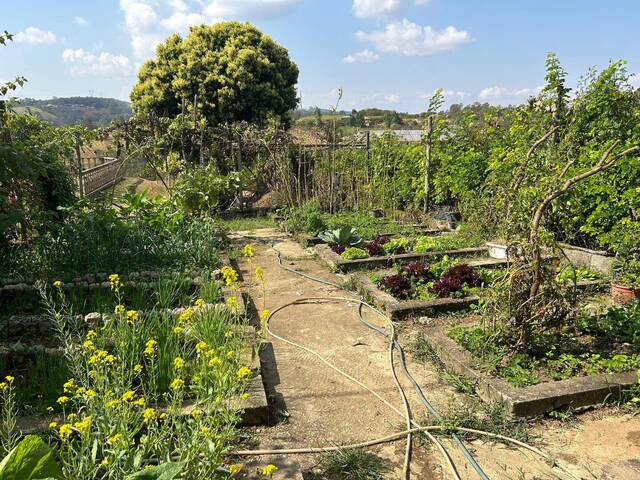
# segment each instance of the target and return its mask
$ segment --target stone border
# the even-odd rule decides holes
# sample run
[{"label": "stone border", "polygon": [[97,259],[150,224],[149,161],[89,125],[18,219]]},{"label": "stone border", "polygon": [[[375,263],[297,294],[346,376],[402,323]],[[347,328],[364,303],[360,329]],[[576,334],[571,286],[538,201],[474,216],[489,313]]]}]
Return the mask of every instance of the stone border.
[{"label": "stone border", "polygon": [[[411,226],[408,226],[407,233],[414,231],[422,236],[438,236],[442,234],[454,232],[450,229],[441,229],[429,227],[425,225],[415,225]],[[305,245],[312,245],[327,244],[317,236],[305,234],[297,235],[297,240],[301,242]],[[377,236],[387,236],[392,237],[400,235],[399,233],[381,233]]]},{"label": "stone border", "polygon": [[475,247],[444,251],[438,251],[422,253],[411,253],[386,256],[380,256],[354,260],[346,260],[331,250],[329,246],[325,244],[320,244],[313,247],[320,260],[334,270],[345,272],[357,270],[381,268],[390,267],[397,263],[407,263],[412,261],[427,260],[447,256],[453,257],[466,256],[478,256],[478,254],[487,253],[487,247]]},{"label": "stone border", "polygon": [[426,329],[426,339],[435,351],[446,370],[466,377],[473,381],[479,397],[486,402],[500,401],[504,403],[509,414],[516,417],[535,417],[556,410],[569,407],[575,408],[598,405],[605,402],[619,400],[623,390],[637,385],[639,380],[638,372],[630,372],[578,377],[563,380],[546,382],[526,387],[515,387],[503,379],[491,376],[483,371],[480,361],[474,358],[471,353],[444,334],[444,327],[435,325]]}]

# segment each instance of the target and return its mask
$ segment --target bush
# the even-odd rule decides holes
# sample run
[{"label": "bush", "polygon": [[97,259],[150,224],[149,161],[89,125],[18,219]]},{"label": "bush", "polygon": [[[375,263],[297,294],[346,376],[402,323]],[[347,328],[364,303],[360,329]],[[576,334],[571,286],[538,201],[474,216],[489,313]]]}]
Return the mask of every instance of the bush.
[{"label": "bush", "polygon": [[227,176],[217,175],[209,165],[204,169],[200,169],[188,170],[180,176],[174,188],[174,199],[184,212],[190,214],[210,214],[222,208],[230,205],[233,200],[234,196],[239,184],[237,174],[232,174]]},{"label": "bush", "polygon": [[410,279],[406,276],[402,274],[396,274],[385,277],[380,280],[380,284],[385,290],[398,299],[408,299],[413,295],[414,291],[412,287]]}]

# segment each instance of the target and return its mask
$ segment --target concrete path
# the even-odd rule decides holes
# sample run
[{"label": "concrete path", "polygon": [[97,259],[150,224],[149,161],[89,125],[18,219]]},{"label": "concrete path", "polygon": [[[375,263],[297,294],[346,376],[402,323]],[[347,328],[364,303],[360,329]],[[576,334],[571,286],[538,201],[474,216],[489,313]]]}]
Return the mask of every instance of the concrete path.
[{"label": "concrete path", "polygon": [[[313,355],[278,340],[266,338],[272,341],[274,364],[265,366],[265,375],[272,387],[271,400],[284,420],[275,426],[251,429],[251,447],[268,449],[325,446],[365,441],[394,433],[404,428],[403,419],[371,394],[329,368]],[[402,404],[389,369],[388,345],[385,339],[363,326],[356,317],[357,302],[356,301],[292,306],[276,314],[271,321],[271,330],[278,335],[309,348],[374,390],[401,411]],[[535,444],[559,458],[580,466],[575,471],[585,478],[640,479],[640,419],[616,415],[609,409],[581,416],[571,425],[548,420],[534,431],[539,436]],[[317,283],[281,269],[271,243],[282,253],[286,266],[341,284],[344,278],[331,273],[298,244],[275,229],[262,229],[254,232],[239,232],[233,236],[237,246],[251,242],[256,248],[256,256],[250,261],[239,259],[244,283],[258,312],[266,308],[272,311],[284,304],[305,297],[356,298],[346,292]],[[565,478],[529,452],[476,440],[467,444],[491,479],[508,479]],[[466,405],[470,408],[477,402],[475,398],[456,393],[441,377],[433,366],[414,362],[409,359],[409,368],[435,407],[443,412]],[[317,456],[300,455],[295,457],[261,457],[249,460],[244,470],[245,478],[260,478],[256,470],[271,462],[280,468],[274,478],[302,478],[299,472],[311,470],[317,463]],[[441,479],[452,477],[434,446],[418,439],[415,444],[411,471],[413,479]],[[405,444],[400,441],[371,449],[394,466],[387,478],[400,478]],[[401,382],[410,401],[414,417],[425,425],[434,424],[407,381],[401,377]],[[449,440],[440,436],[464,479],[478,478]],[[252,280],[256,266],[264,269],[265,293]],[[387,320],[372,312],[366,312],[366,319],[379,326],[387,326]],[[400,326],[402,342],[407,340],[407,334],[421,326],[406,324]]]}]

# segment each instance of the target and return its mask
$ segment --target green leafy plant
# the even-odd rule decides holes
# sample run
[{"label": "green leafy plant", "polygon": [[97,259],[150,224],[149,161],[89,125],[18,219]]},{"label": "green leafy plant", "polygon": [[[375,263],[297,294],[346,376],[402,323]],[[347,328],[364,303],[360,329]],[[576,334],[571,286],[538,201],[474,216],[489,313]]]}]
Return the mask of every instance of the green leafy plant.
[{"label": "green leafy plant", "polygon": [[319,234],[319,238],[329,244],[344,247],[356,247],[362,243],[362,238],[356,233],[355,229],[348,227],[343,227],[338,229],[325,231]]},{"label": "green leafy plant", "polygon": [[353,449],[349,449],[325,454],[321,457],[320,466],[322,476],[328,480],[384,480],[386,472],[390,470],[389,465],[374,454],[365,450]]},{"label": "green leafy plant", "polygon": [[398,238],[394,238],[383,244],[383,248],[386,255],[399,254],[407,253],[411,248],[412,243],[411,240],[405,237],[400,237]]},{"label": "green leafy plant", "polygon": [[364,250],[360,248],[354,247],[350,247],[343,251],[340,256],[344,259],[348,260],[363,259],[368,258],[369,254]]},{"label": "green leafy plant", "polygon": [[28,435],[12,450],[8,453],[0,463],[0,480],[28,480],[47,479],[64,480],[63,472],[56,462],[54,453],[51,449],[39,436],[33,435]]},{"label": "green leafy plant", "polygon": [[631,253],[622,257],[616,261],[613,268],[615,281],[625,287],[633,289],[640,289],[640,252],[634,252]]}]

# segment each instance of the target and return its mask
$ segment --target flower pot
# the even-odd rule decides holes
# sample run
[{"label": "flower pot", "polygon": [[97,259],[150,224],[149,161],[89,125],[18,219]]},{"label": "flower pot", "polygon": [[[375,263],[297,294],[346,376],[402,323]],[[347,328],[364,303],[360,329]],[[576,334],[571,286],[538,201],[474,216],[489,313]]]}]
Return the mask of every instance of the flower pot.
[{"label": "flower pot", "polygon": [[487,242],[486,245],[488,249],[490,258],[498,259],[507,259],[507,246],[502,244]]},{"label": "flower pot", "polygon": [[631,302],[636,299],[640,298],[640,288],[632,288],[617,284],[612,284],[611,289],[611,295],[614,300],[618,303],[622,304],[626,304]]}]

